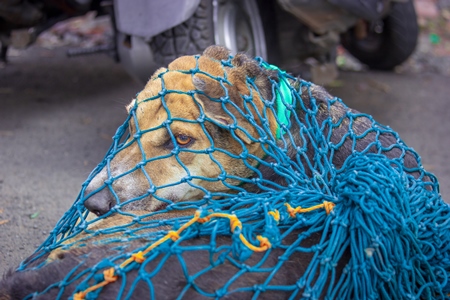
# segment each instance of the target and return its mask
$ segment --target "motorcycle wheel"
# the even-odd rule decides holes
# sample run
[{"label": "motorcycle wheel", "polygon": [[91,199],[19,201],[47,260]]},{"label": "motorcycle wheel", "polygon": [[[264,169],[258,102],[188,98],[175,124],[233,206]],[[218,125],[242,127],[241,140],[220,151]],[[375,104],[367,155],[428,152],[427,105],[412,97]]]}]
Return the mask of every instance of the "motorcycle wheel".
[{"label": "motorcycle wheel", "polygon": [[341,38],[342,45],[357,59],[372,69],[383,70],[391,70],[398,65],[404,62],[413,52],[416,46],[418,37],[418,27],[416,13],[412,1],[406,2],[393,2],[390,13],[383,19],[369,24],[368,32],[366,37],[362,39],[357,39],[354,28],[343,34]]},{"label": "motorcycle wheel", "polygon": [[[233,54],[239,52],[244,52],[252,56],[260,56],[267,60],[268,52],[266,38],[267,33],[272,32],[268,27],[266,31],[261,16],[267,16],[270,11],[267,7],[259,7],[256,0],[201,0],[199,7],[192,17],[183,23],[160,34],[154,37],[150,43],[150,45],[155,63],[162,66],[166,65],[178,57],[184,55],[189,55],[200,54],[204,49],[213,44],[223,45],[231,50]],[[273,2],[269,1],[265,4]]]}]

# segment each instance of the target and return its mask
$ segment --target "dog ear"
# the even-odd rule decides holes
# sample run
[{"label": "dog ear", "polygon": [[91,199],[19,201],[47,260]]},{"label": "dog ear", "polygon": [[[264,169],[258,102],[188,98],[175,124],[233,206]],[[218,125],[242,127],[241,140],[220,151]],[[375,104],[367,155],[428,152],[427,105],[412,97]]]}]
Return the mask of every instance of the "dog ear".
[{"label": "dog ear", "polygon": [[166,72],[167,70],[166,68],[162,67],[158,69],[157,69],[152,76],[151,75],[150,81],[155,79],[162,73]]},{"label": "dog ear", "polygon": [[[257,60],[251,58],[246,55],[241,53],[242,54],[236,54],[231,61],[233,67],[227,69],[228,79],[231,84],[237,88],[242,95],[252,95],[254,107],[259,113],[259,115],[265,115],[268,120],[270,131],[275,135],[278,127],[274,114],[270,109],[266,110],[265,100],[273,100],[272,81],[279,82],[278,71],[270,70],[260,66]],[[262,125],[263,121],[256,117],[255,120],[259,125]],[[252,111],[254,116],[256,112]]]},{"label": "dog ear", "polygon": [[[209,98],[219,99],[225,95],[225,91],[219,82],[203,74],[196,74],[193,78],[193,82],[196,89],[204,93],[196,93],[196,100],[201,106],[206,116],[223,125],[231,125],[235,123],[239,128],[234,132],[240,139],[247,144],[251,144],[252,141],[248,134],[255,138],[257,132],[254,126],[250,124],[246,117],[241,114],[232,104],[225,104],[226,109],[224,109],[222,101],[215,101]],[[243,105],[243,100],[236,88],[225,83],[224,84],[227,89],[230,100],[231,101],[244,112],[245,112]],[[238,129],[242,127],[245,131]],[[237,120],[235,122],[232,116]]]},{"label": "dog ear", "polygon": [[246,84],[247,77],[253,81],[257,88],[260,94],[264,99],[268,100],[272,99],[272,84],[271,79],[278,82],[278,72],[274,70],[270,70],[260,67],[259,63],[255,60],[242,53],[240,53],[235,55],[231,62],[234,67],[229,70],[228,73],[229,81],[234,85],[238,83],[243,83],[245,86],[239,85],[239,89],[242,94],[248,94],[248,88]]},{"label": "dog ear", "polygon": [[226,60],[229,58],[230,50],[222,46],[212,45],[214,46],[210,46],[205,49],[202,55],[216,60]]}]

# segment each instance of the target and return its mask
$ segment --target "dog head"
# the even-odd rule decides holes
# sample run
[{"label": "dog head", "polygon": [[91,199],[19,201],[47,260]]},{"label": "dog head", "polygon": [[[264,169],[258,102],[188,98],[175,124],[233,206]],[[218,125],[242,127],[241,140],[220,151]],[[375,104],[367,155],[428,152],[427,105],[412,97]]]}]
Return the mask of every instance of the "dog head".
[{"label": "dog head", "polygon": [[196,200],[219,193],[228,193],[236,186],[242,184],[242,179],[251,177],[258,162],[264,155],[264,147],[260,142],[261,137],[274,136],[277,129],[277,125],[272,108],[267,108],[264,101],[272,99],[272,79],[277,81],[276,72],[260,68],[258,62],[240,53],[230,60],[229,51],[223,47],[211,46],[200,56],[187,56],[178,58],[166,68],[162,68],[155,72],[143,90],[126,108],[131,116],[129,123],[130,137],[123,147],[91,181],[85,191],[85,206],[97,215],[101,215],[109,211],[119,199],[121,203],[128,201],[122,209],[155,211],[161,209],[169,203],[190,200]]}]

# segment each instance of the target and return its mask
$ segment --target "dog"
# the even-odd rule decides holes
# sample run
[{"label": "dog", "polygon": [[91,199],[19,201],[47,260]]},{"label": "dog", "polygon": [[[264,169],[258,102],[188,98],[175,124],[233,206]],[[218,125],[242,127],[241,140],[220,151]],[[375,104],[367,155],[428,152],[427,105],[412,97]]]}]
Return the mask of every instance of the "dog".
[{"label": "dog", "polygon": [[[260,67],[258,62],[242,54],[235,55],[229,68],[223,68],[221,61],[229,59],[229,50],[219,46],[210,46],[198,59],[192,56],[181,57],[155,72],[143,90],[126,108],[132,117],[129,123],[130,136],[125,145],[93,178],[84,190],[84,206],[97,217],[110,213],[110,217],[98,223],[93,231],[128,223],[130,218],[111,212],[118,204],[126,202],[120,209],[138,214],[163,210],[168,204],[200,199],[208,194],[235,193],[235,187],[260,193],[262,186],[246,179],[258,177],[285,186],[285,179],[267,165],[276,162],[267,154],[268,146],[261,142],[262,137],[273,137],[275,145],[285,149],[288,156],[304,165],[306,176],[314,176],[309,164],[315,156],[314,137],[300,138],[298,122],[291,122],[292,138],[279,137],[280,127],[275,110],[265,110],[265,101],[274,97],[273,82],[279,82],[278,71]],[[373,121],[363,114],[350,126],[347,112],[358,113],[338,102],[330,106],[331,95],[322,87],[311,85],[307,89],[300,86],[293,87],[301,91],[303,109],[296,112],[300,123],[308,121],[306,111],[316,105],[318,109],[315,120],[323,129],[323,136],[331,135],[331,142],[343,144],[333,155],[332,162],[338,170],[355,149],[367,153],[380,153],[390,158],[402,158],[405,166],[415,177],[418,164],[416,156],[399,148],[397,136],[388,132],[378,135],[371,131],[355,142],[345,137],[350,127],[356,134],[364,133],[373,126]],[[25,272],[10,272],[0,284],[0,299],[20,299],[33,292],[42,291],[51,284],[61,280],[76,266],[81,273],[83,268],[95,265],[103,258],[117,252],[116,247],[95,244],[95,237],[84,234],[69,242],[72,246],[67,250],[56,250],[35,261],[33,265],[49,260],[42,268]],[[156,278],[152,278],[154,297],[174,300],[186,285],[183,268],[175,256],[170,256]],[[294,285],[307,268],[313,253],[295,252],[270,282],[275,285]],[[235,275],[237,270],[231,261],[227,260],[195,280],[200,287],[212,294]],[[100,296],[106,299],[115,298],[123,283],[127,292],[138,272],[134,270],[127,274],[128,282],[117,281],[104,287]],[[211,264],[208,253],[187,252],[185,258],[187,269],[200,270]],[[240,277],[232,284],[234,288],[262,283],[271,275],[269,271]],[[78,281],[73,281],[62,290],[54,288],[36,299],[52,299],[60,293],[64,298],[72,294]],[[149,296],[149,285],[142,283],[134,287],[133,299],[141,299]],[[270,290],[260,294],[260,299],[287,298],[291,296],[289,290],[277,294]],[[253,297],[255,291],[246,290],[224,296],[228,299],[240,299]],[[184,246],[192,246],[210,243],[207,236],[182,241]],[[267,265],[275,265],[283,251],[274,248],[268,255]],[[322,235],[315,233],[302,242],[302,247],[309,247],[318,243]],[[189,299],[204,299],[203,295],[191,287],[183,295]],[[217,236],[214,241],[217,246],[231,244],[231,236]],[[254,253],[245,263],[250,266],[257,264],[265,253]],[[289,244],[296,240],[302,230],[294,230],[282,243]],[[339,275],[351,255],[346,251],[336,270]],[[130,241],[127,250],[139,249],[146,241]],[[342,126],[327,127],[324,120],[340,121]],[[305,155],[297,158],[298,148],[306,143]],[[149,271],[158,266],[158,261],[153,261],[145,266]],[[185,210],[175,216],[192,216],[193,211]],[[227,96],[230,102],[226,104],[210,99],[220,99]],[[252,97],[252,107],[245,106],[248,95]],[[253,78],[254,87],[246,84],[246,78]],[[170,218],[175,215],[164,213],[157,218]],[[244,114],[245,110],[254,117],[251,122]],[[163,90],[177,91],[160,96]],[[213,146],[224,151],[209,151]],[[225,74],[226,81],[217,81]]]},{"label": "dog", "polygon": [[[128,113],[135,107],[135,119],[130,120],[130,146],[118,152],[112,160],[92,180],[85,190],[86,199],[84,203],[87,209],[99,216],[109,212],[119,199],[120,203],[135,198],[140,199],[125,205],[121,209],[154,211],[165,207],[167,203],[157,200],[166,199],[173,203],[202,198],[206,191],[220,193],[232,193],[234,188],[242,184],[238,178],[249,178],[255,175],[253,168],[259,163],[256,159],[247,159],[246,164],[239,156],[246,150],[248,157],[264,158],[266,146],[259,141],[261,134],[256,127],[261,127],[264,121],[268,122],[268,130],[275,137],[278,126],[273,110],[264,110],[264,101],[273,97],[272,80],[277,80],[277,72],[259,67],[256,61],[243,54],[236,54],[231,62],[233,68],[225,68],[228,83],[224,83],[230,100],[234,105],[227,104],[224,109],[221,102],[209,100],[225,97],[225,91],[220,82],[205,75],[224,76],[221,61],[229,58],[229,52],[226,48],[214,46],[206,49],[198,61],[192,56],[179,57],[166,68],[159,69],[151,78],[143,90],[127,107]],[[348,132],[349,118],[345,118],[348,111],[358,113],[337,102],[328,108],[329,100],[334,98],[324,88],[313,85],[301,95],[306,109],[311,108],[311,99],[316,99],[319,110],[317,121],[321,124],[331,116],[332,120],[343,120],[341,126],[332,130],[331,142],[338,143]],[[402,150],[392,146],[398,144],[397,137],[389,133],[381,134],[378,138],[380,144],[370,146],[377,138],[375,132],[371,132],[364,138],[358,140],[355,149],[370,152],[381,152],[380,147],[391,150],[382,151],[388,158],[401,157]],[[278,145],[288,151],[289,157],[294,158],[304,141],[299,133],[300,127],[293,121],[291,130],[294,140],[278,140]],[[340,149],[334,154],[333,163],[339,169],[347,157],[353,152],[352,141],[346,140]],[[369,118],[362,116],[354,122],[353,129],[356,134],[362,134],[372,127],[373,123]],[[256,126],[237,110],[245,111],[244,97],[251,93],[254,106],[248,110],[255,119]],[[283,178],[274,173],[273,169],[260,166],[259,170],[263,173],[262,178],[282,184]],[[312,172],[306,160],[312,160],[316,151],[308,140],[307,159],[301,158],[307,173],[311,176]],[[168,93],[164,98],[164,108],[161,97],[150,101],[145,100],[159,95],[162,88],[162,77],[165,89],[180,91],[185,93]],[[404,162],[409,169],[417,166],[417,161],[413,154],[405,153]],[[137,130],[136,126],[141,131],[148,131],[140,136],[142,146],[132,140]],[[182,151],[176,156],[169,154],[177,147],[184,149],[195,150],[197,153]],[[246,77],[253,78],[258,91],[247,86]],[[296,112],[300,122],[305,122],[305,110]],[[211,121],[202,123],[196,122],[203,113]],[[173,121],[170,125],[171,134],[165,125],[169,113]],[[213,147],[223,150],[210,153],[198,152]],[[225,180],[206,180],[201,178],[217,179],[224,173],[228,175]],[[224,130],[225,126],[235,125],[237,130]],[[143,160],[143,156],[148,160],[142,167],[136,168]],[[187,72],[198,67],[199,72],[192,74]],[[189,182],[183,181],[187,176],[194,177]],[[247,185],[246,190],[258,191]],[[323,134],[328,135],[329,128],[325,128]],[[266,120],[256,117],[264,114]],[[193,98],[189,91],[196,91]],[[109,187],[106,183],[114,178]]]}]

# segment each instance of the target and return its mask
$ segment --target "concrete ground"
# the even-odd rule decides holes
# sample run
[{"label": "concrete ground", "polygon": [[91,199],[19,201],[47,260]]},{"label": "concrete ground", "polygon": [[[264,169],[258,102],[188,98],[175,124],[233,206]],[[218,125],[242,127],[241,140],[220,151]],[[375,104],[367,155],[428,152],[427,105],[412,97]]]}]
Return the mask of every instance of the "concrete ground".
[{"label": "concrete ground", "polygon": [[[76,199],[82,183],[92,169],[100,162],[109,146],[115,130],[125,119],[126,115],[124,107],[142,86],[131,79],[118,64],[114,64],[106,55],[67,59],[62,50],[54,51],[33,48],[12,57],[8,66],[0,70],[0,275],[30,255],[46,237],[57,221]],[[421,154],[426,168],[437,175],[440,181],[443,198],[450,202],[450,163],[448,151],[450,147],[450,78],[432,74],[424,75],[367,72],[363,73],[342,73],[340,87],[328,88],[332,93],[341,97],[350,106],[373,115],[380,123],[389,125],[400,133],[401,138]]]}]

